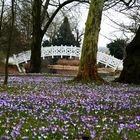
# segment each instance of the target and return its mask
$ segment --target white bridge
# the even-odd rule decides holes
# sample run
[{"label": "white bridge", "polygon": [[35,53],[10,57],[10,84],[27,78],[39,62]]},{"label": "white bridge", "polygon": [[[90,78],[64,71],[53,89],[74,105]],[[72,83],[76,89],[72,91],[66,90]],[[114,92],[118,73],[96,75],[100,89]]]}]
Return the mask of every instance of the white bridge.
[{"label": "white bridge", "polygon": [[[82,49],[81,47],[71,46],[52,46],[48,47],[42,47],[41,50],[41,56],[44,60],[46,56],[47,57],[51,56],[53,58],[56,56],[61,56],[62,59],[63,57],[64,56],[69,56],[70,58],[75,57],[79,58],[80,60],[81,54],[81,49]],[[100,63],[105,64],[106,68],[107,66],[113,68],[115,70],[122,70],[123,66],[123,64],[122,60],[120,60],[112,56],[101,52],[97,52],[97,63]],[[25,51],[23,52],[18,54],[14,54],[13,57],[10,57],[9,62],[10,63],[15,64],[17,67],[19,71],[19,72],[23,72],[22,71],[20,67],[20,64],[25,63],[26,63],[30,60],[31,52],[32,51]]]}]

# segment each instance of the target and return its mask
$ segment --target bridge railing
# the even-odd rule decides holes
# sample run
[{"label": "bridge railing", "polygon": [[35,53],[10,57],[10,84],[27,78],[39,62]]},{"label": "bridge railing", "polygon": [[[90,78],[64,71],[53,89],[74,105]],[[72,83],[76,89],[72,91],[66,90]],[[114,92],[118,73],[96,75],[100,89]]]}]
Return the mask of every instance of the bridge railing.
[{"label": "bridge railing", "polygon": [[76,57],[80,57],[81,52],[81,48],[80,47],[72,46],[52,46],[48,47],[42,47],[41,53],[41,57],[46,58],[44,57],[51,56],[52,56],[52,58],[55,56],[61,56],[61,58],[64,56],[70,56],[71,59],[72,56]]},{"label": "bridge railing", "polygon": [[114,70],[119,69],[117,70],[122,70],[123,66],[123,61],[114,57],[114,56],[109,55],[101,52],[97,52],[97,63],[100,63],[98,62],[105,64],[105,66],[108,66],[114,69]]},{"label": "bridge railing", "polygon": [[[62,59],[63,57],[64,56],[69,56],[70,58],[74,56],[75,57],[76,57],[80,58],[81,56],[81,49],[80,47],[72,46],[52,46],[48,47],[42,47],[41,50],[41,56],[44,60],[45,58],[46,57],[51,56],[53,58],[55,56],[61,56]],[[115,70],[117,69],[122,70],[123,66],[122,64],[122,60],[120,60],[112,56],[101,52],[97,52],[97,63],[100,63],[98,62],[105,64],[105,66],[108,66],[114,69]],[[18,54],[14,54],[12,58],[15,65],[17,65],[17,67],[19,71],[19,72],[23,72],[22,71],[20,67],[19,64],[23,63],[27,63],[30,59],[31,53],[30,49],[29,51],[26,51]]]}]

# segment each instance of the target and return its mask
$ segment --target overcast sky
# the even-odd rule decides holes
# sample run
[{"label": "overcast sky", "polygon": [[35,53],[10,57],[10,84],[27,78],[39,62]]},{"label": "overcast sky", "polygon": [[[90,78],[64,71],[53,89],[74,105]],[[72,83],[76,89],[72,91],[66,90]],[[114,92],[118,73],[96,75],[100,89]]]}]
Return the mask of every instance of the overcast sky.
[{"label": "overcast sky", "polygon": [[[111,21],[107,16],[111,17],[110,18],[118,23],[124,23],[129,24],[130,20],[123,15],[110,9],[111,10],[105,11],[103,12],[102,21],[100,33],[99,38],[98,46],[101,47],[106,47],[107,44],[111,42],[111,40],[113,40],[117,38],[125,38],[125,37],[121,31],[120,33],[119,27],[120,26],[118,26],[112,22]],[[84,12],[82,12],[81,22],[80,24],[81,28],[85,26],[86,19],[87,17],[88,11],[87,9],[83,9]],[[129,33],[128,36],[130,36]]]}]

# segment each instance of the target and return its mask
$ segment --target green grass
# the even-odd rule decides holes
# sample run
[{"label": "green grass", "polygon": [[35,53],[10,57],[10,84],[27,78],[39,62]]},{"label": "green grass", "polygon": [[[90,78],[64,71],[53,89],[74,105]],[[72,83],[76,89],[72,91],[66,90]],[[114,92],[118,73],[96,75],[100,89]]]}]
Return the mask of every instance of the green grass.
[{"label": "green grass", "polygon": [[8,88],[3,88],[2,84],[3,82],[3,77],[1,77],[0,88],[0,139],[26,139],[33,140],[31,139],[58,140],[66,140],[64,139],[72,140],[81,139],[84,137],[89,137],[89,139],[100,140],[139,140],[140,138],[140,86],[121,84],[116,83],[103,85],[96,85],[93,83],[85,84],[72,81],[73,77],[69,77],[50,75],[39,75],[37,76],[33,75],[27,76],[10,76],[9,81]]}]

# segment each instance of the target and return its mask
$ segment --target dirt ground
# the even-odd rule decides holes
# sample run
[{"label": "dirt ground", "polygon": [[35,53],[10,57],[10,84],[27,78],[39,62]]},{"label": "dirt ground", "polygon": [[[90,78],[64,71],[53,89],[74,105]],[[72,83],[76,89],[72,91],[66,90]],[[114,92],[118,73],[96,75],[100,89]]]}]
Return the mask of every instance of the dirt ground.
[{"label": "dirt ground", "polygon": [[[48,67],[52,69],[63,70],[78,70],[79,67],[78,66],[74,66],[62,65],[49,65]],[[111,68],[98,68],[98,72],[105,73],[111,73],[115,71]]]},{"label": "dirt ground", "polygon": [[[16,66],[11,65],[10,64],[8,68],[9,74],[18,74],[19,73]],[[5,72],[5,66],[4,65],[0,65],[0,74],[4,74]]]},{"label": "dirt ground", "polygon": [[[51,74],[51,72],[63,74],[77,74],[79,66],[77,65],[79,65],[79,61],[78,59],[72,60],[60,59],[57,63],[56,65],[43,65],[43,67],[44,71],[41,72],[48,72],[48,70]],[[114,72],[115,71],[111,68],[100,67],[99,69],[98,67],[98,72],[104,74],[113,74]],[[17,67],[13,65],[9,65],[9,74],[19,74]],[[0,74],[4,74],[5,72],[5,66],[0,64]]]}]

